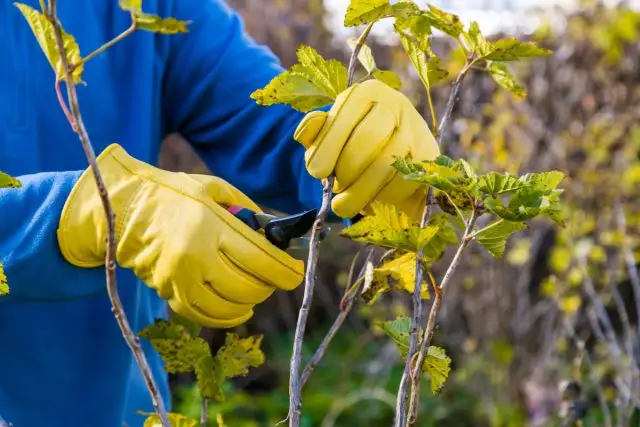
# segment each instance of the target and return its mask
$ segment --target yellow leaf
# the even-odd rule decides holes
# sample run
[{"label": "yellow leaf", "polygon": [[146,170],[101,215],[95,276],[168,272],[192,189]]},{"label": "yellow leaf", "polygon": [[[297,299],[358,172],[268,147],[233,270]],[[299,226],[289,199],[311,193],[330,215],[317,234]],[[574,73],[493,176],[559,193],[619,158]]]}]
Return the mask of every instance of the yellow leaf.
[{"label": "yellow leaf", "polygon": [[10,292],[7,280],[2,263],[0,263],[0,296],[6,295]]},{"label": "yellow leaf", "polygon": [[572,295],[561,299],[560,303],[560,307],[563,312],[567,314],[572,314],[578,311],[581,305],[582,301],[580,295]]},{"label": "yellow leaf", "polygon": [[496,83],[516,96],[520,98],[526,98],[527,92],[523,86],[519,83],[518,83],[505,64],[499,63],[491,63],[487,69]]},{"label": "yellow leaf", "polygon": [[[175,413],[168,413],[167,415],[171,427],[194,427],[197,425],[197,421],[187,417],[181,414]],[[149,413],[138,411],[138,414],[147,416],[144,423],[143,427],[162,427],[162,424],[160,418],[157,414],[153,413]]]},{"label": "yellow leaf", "polygon": [[310,46],[301,46],[297,53],[299,63],[292,66],[290,70],[285,71],[270,81],[268,85],[253,92],[250,97],[260,105],[266,106],[278,104],[286,104],[299,111],[306,112],[332,103],[340,93],[347,89],[348,76],[346,67],[340,62],[336,60],[326,60]]},{"label": "yellow leaf", "polygon": [[418,223],[410,219],[404,212],[398,211],[395,206],[374,201],[371,205],[372,214],[365,217],[350,227],[343,229],[342,235],[357,241],[372,243],[384,247],[416,252],[429,243],[440,229],[434,227],[420,228]]},{"label": "yellow leaf", "polygon": [[17,188],[21,187],[21,185],[20,181],[13,177],[1,171],[0,172],[0,188]]},{"label": "yellow leaf", "polygon": [[[384,293],[399,290],[412,294],[415,287],[416,253],[407,253],[386,261],[382,266],[374,269],[373,280],[370,287],[363,291],[362,296],[366,303],[372,304],[376,300],[378,296]],[[422,299],[429,299],[430,297],[427,281],[423,279],[421,295]]]},{"label": "yellow leaf", "polygon": [[169,18],[162,18],[156,15],[148,14],[139,12],[134,14],[134,19],[138,29],[163,34],[169,34],[188,33],[187,25],[191,22],[176,19],[171,17]]},{"label": "yellow leaf", "polygon": [[436,346],[429,346],[423,369],[429,376],[431,380],[431,386],[432,394],[435,395],[439,394],[448,378],[451,369],[450,365],[452,360],[447,355],[444,349]]},{"label": "yellow leaf", "polygon": [[257,367],[263,364],[265,360],[264,354],[260,348],[263,336],[253,336],[242,339],[237,335],[233,333],[227,333],[225,344],[216,354],[215,358],[221,369],[224,377],[230,377],[243,376],[247,375],[249,371],[249,367]]},{"label": "yellow leaf", "polygon": [[384,83],[390,87],[396,90],[400,90],[402,87],[402,81],[394,72],[386,70],[377,70],[372,73],[372,75],[375,79],[380,81]]},{"label": "yellow leaf", "polygon": [[[54,33],[54,26],[43,14],[27,5],[20,3],[14,3],[24,16],[33,32],[43,52],[54,70],[57,79],[61,81],[66,81],[64,69]],[[84,68],[82,62],[79,47],[72,35],[68,34],[62,30],[62,39],[68,62],[70,66],[76,65],[72,73],[73,83],[76,84],[82,83],[82,75]]]},{"label": "yellow leaf", "polygon": [[351,0],[346,12],[344,20],[344,27],[355,26],[376,21],[390,15],[392,12],[392,7],[389,0]]},{"label": "yellow leaf", "polygon": [[428,90],[438,83],[444,80],[448,76],[448,72],[440,67],[440,59],[435,56],[427,59],[425,52],[421,48],[412,38],[402,33],[398,33],[403,47],[407,53],[419,76],[425,87]]},{"label": "yellow leaf", "polygon": [[[358,59],[368,73],[371,73],[378,68],[377,67],[371,48],[365,44],[363,44],[358,54]],[[354,51],[357,45],[357,40],[354,38],[348,38],[347,42],[351,50]]]},{"label": "yellow leaf", "polygon": [[141,12],[142,8],[142,0],[120,0],[119,3],[120,8],[124,10],[137,12]]}]

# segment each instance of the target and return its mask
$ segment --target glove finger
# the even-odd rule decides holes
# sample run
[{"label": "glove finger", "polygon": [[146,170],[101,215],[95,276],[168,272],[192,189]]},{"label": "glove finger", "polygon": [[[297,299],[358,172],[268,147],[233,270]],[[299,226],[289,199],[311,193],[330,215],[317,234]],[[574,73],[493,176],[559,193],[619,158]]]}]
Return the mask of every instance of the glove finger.
[{"label": "glove finger", "polygon": [[394,177],[374,198],[376,200],[397,206],[402,209],[404,202],[412,196],[421,185],[413,182],[407,181],[402,175],[398,173]]},{"label": "glove finger", "polygon": [[333,172],[341,152],[350,135],[363,118],[367,115],[373,106],[372,96],[359,85],[355,85],[340,94],[337,98],[336,102],[328,113],[327,118],[323,126],[312,145],[306,150],[305,157],[307,169],[312,176],[318,179],[326,178]]},{"label": "glove finger", "polygon": [[403,152],[404,141],[394,137],[382,154],[377,157],[362,173],[356,181],[349,187],[335,196],[332,202],[332,209],[339,216],[345,218],[349,218],[354,216],[361,212],[373,200],[374,200],[384,187],[392,181],[398,173],[392,166],[393,160],[393,156]]},{"label": "glove finger", "polygon": [[335,171],[338,186],[334,187],[336,192],[340,192],[351,185],[376,158],[386,149],[398,127],[398,122],[392,111],[383,104],[376,103],[353,131],[339,156]]},{"label": "glove finger", "polygon": [[316,138],[326,121],[327,117],[327,113],[323,111],[314,111],[307,114],[299,124],[294,134],[294,139],[301,144],[307,149],[312,146]]},{"label": "glove finger", "polygon": [[206,327],[215,328],[232,328],[242,324],[249,320],[253,315],[253,310],[250,310],[243,315],[239,317],[229,319],[225,319],[204,315],[198,310],[194,310],[190,305],[185,305],[183,301],[176,299],[170,299],[169,304],[170,308],[176,313],[197,323]]},{"label": "glove finger", "polygon": [[283,290],[291,290],[295,288],[301,283],[304,273],[304,263],[292,257],[269,242],[264,236],[249,229],[248,234],[238,230],[233,233],[226,233],[221,243],[221,250],[243,271],[247,274],[254,277],[257,282]]},{"label": "glove finger", "polygon": [[428,187],[420,184],[414,193],[399,204],[399,208],[413,220],[420,221],[424,210],[427,198]]},{"label": "glove finger", "polygon": [[233,205],[240,206],[253,210],[255,212],[262,212],[258,205],[242,192],[228,182],[218,177],[208,175],[194,174],[189,174],[190,177],[204,185],[205,194],[209,196],[217,203],[225,206],[229,206]]},{"label": "glove finger", "polygon": [[219,251],[218,261],[214,263],[211,270],[215,275],[225,279],[223,280],[210,280],[212,291],[224,298],[230,301],[242,304],[257,304],[261,303],[271,296],[276,289],[259,280],[257,277],[246,271],[231,257],[223,251]]}]

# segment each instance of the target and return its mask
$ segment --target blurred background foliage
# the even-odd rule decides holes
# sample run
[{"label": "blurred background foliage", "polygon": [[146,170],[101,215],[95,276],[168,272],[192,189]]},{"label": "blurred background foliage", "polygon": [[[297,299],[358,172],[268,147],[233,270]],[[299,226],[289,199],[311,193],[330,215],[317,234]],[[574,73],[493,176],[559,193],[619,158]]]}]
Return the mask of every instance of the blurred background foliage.
[{"label": "blurred background foliage", "polygon": [[[555,51],[555,55],[523,64],[513,71],[530,93],[524,102],[497,88],[489,76],[473,72],[464,83],[447,140],[446,155],[465,158],[481,170],[499,170],[517,173],[557,169],[566,173],[567,228],[562,230],[541,222],[510,240],[504,260],[496,260],[478,250],[470,250],[445,303],[435,339],[453,358],[453,372],[441,396],[434,398],[424,386],[419,426],[493,427],[562,425],[558,418],[582,417],[583,426],[637,426],[640,389],[638,323],[640,316],[640,282],[638,278],[640,206],[637,195],[640,184],[640,14],[624,4],[610,5],[589,1],[573,12],[555,11],[554,18],[531,34],[519,34]],[[407,295],[387,294],[370,307],[360,302],[304,390],[305,426],[389,426],[402,367],[394,347],[380,332],[376,322],[408,312]],[[288,371],[292,337],[302,291],[278,294],[258,308],[254,318],[239,333],[263,334],[267,363],[242,379],[228,384],[227,401],[209,406],[212,426],[220,413],[228,427],[272,426],[286,416],[288,404]],[[286,66],[294,64],[297,45],[310,44],[323,55],[347,61],[348,49],[326,28],[326,12],[322,0],[229,0],[230,5],[243,14],[250,35],[270,46]],[[350,262],[360,246],[334,235],[322,245],[319,282],[309,324],[306,354],[311,355],[338,312],[338,304],[345,286]],[[403,78],[403,90],[421,112],[427,109],[420,81],[406,70],[411,69],[401,48],[386,40],[373,38],[369,40],[380,68],[392,69]],[[207,171],[179,135],[165,140],[161,165],[169,170]],[[174,376],[175,410],[198,418],[200,405],[190,377]],[[452,76],[462,64],[457,51],[443,41],[436,44],[436,52],[443,53]],[[442,111],[449,92],[446,82],[434,92],[437,111]],[[207,331],[213,347],[220,345],[224,333]]]}]

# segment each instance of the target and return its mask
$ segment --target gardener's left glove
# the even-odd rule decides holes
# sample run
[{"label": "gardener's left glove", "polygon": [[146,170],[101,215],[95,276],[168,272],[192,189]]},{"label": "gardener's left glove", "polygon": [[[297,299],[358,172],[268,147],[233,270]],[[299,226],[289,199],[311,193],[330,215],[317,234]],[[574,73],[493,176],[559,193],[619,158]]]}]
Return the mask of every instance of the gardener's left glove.
[{"label": "gardener's left glove", "polygon": [[426,199],[426,188],[406,180],[391,167],[395,156],[403,157],[410,153],[415,161],[432,160],[440,154],[438,145],[427,124],[408,99],[400,92],[377,80],[369,80],[363,83],[356,84],[340,94],[329,112],[315,111],[306,115],[296,130],[295,139],[308,149],[305,156],[307,169],[314,178],[324,179],[334,172],[336,179],[334,187],[335,196],[332,203],[332,209],[339,217],[350,218],[363,211],[372,201],[377,200],[395,205],[414,218],[419,218]]}]

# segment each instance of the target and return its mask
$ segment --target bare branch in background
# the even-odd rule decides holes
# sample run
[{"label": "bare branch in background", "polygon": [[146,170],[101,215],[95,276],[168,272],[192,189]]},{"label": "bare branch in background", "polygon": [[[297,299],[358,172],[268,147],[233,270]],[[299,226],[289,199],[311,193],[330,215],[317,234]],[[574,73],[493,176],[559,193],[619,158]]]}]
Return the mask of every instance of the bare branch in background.
[{"label": "bare branch in background", "polygon": [[163,427],[170,427],[164,403],[138,338],[132,330],[118,294],[116,276],[116,254],[115,215],[109,199],[105,184],[97,164],[95,153],[82,118],[77,94],[72,75],[72,66],[68,61],[62,35],[62,29],[56,13],[57,9],[56,0],[49,0],[49,11],[47,17],[52,23],[57,46],[64,70],[67,87],[67,95],[69,106],[68,111],[60,94],[60,84],[56,81],[56,88],[59,94],[59,98],[62,102],[61,106],[65,112],[71,115],[71,126],[78,135],[95,180],[106,215],[108,232],[106,256],[105,262],[107,289],[112,305],[112,310],[124,337],[135,358],[142,373],[153,403],[153,405],[161,420]]}]

